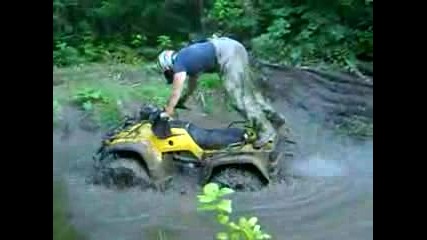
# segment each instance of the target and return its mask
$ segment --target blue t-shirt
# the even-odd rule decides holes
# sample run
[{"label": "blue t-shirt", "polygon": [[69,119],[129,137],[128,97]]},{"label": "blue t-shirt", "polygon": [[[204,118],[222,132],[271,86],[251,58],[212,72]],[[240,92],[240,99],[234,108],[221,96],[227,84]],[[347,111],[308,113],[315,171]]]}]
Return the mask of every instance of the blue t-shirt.
[{"label": "blue t-shirt", "polygon": [[176,55],[174,62],[173,69],[174,73],[177,73],[185,71],[188,75],[193,76],[197,75],[203,72],[214,72],[216,65],[216,54],[214,46],[211,42],[207,41],[206,42],[196,43],[186,47],[180,50]]}]

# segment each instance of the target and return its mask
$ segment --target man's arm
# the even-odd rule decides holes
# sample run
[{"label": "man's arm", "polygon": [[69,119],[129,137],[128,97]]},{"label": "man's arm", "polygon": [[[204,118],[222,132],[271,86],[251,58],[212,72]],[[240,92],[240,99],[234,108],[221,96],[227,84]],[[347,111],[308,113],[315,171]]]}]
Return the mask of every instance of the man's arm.
[{"label": "man's arm", "polygon": [[186,99],[191,96],[197,87],[197,83],[198,76],[196,75],[192,76],[189,76],[188,88],[183,97],[184,102]]},{"label": "man's arm", "polygon": [[187,76],[186,72],[181,72],[174,74],[174,75],[172,91],[171,95],[169,99],[168,104],[165,110],[168,114],[168,115],[172,116],[174,112],[174,109],[180,98],[184,85],[185,80]]}]

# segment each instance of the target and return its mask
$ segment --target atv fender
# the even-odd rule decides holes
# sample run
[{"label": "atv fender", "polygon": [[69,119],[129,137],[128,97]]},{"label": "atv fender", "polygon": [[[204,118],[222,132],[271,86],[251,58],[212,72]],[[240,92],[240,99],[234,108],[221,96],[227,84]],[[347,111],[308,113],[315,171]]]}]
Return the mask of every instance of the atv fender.
[{"label": "atv fender", "polygon": [[165,161],[162,156],[162,154],[153,147],[147,142],[140,142],[136,143],[120,143],[109,146],[105,148],[105,153],[110,153],[128,151],[136,153],[140,156],[143,162],[142,164],[145,164],[148,176],[149,176],[151,181],[156,185],[160,184],[168,180],[172,175],[172,170],[171,161]]},{"label": "atv fender", "polygon": [[270,177],[268,173],[268,158],[263,158],[255,154],[244,153],[242,154],[235,154],[229,155],[215,156],[206,160],[206,164],[203,171],[203,182],[206,183],[211,178],[213,170],[217,167],[234,164],[249,164],[254,166],[261,174],[264,179],[269,183],[270,181]]}]

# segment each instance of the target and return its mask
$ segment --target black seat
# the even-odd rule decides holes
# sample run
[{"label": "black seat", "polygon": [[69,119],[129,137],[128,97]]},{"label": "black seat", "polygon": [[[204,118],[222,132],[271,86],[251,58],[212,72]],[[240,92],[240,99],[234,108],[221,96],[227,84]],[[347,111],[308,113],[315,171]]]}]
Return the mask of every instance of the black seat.
[{"label": "black seat", "polygon": [[244,129],[234,128],[209,129],[202,128],[190,123],[188,126],[187,130],[194,140],[201,148],[209,150],[214,150],[224,148],[231,144],[238,143],[244,141]]},{"label": "black seat", "polygon": [[231,144],[238,143],[244,141],[244,129],[236,128],[230,128],[208,129],[199,127],[194,124],[184,121],[175,120],[170,122],[170,127],[181,127],[186,129],[197,144],[202,148],[208,150],[215,150],[225,148]]}]

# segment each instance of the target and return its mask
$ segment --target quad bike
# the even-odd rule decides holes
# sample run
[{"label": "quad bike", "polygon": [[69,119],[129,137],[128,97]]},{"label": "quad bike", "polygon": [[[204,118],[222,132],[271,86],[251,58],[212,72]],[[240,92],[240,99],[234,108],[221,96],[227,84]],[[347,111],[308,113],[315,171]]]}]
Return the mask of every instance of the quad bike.
[{"label": "quad bike", "polygon": [[[153,106],[147,105],[142,107],[136,117],[126,119],[123,124],[106,135],[101,146],[94,157],[96,169],[113,174],[129,174],[133,180],[158,189],[164,189],[166,185],[182,166],[197,169],[200,184],[212,182],[238,190],[247,191],[258,190],[278,178],[280,171],[280,160],[283,152],[275,149],[276,141],[261,149],[256,149],[251,145],[257,137],[253,126],[247,125],[241,128],[231,126],[237,122],[231,123],[227,128],[217,129],[207,129],[199,127],[190,122],[162,117],[162,110]],[[279,142],[284,140],[279,138]]]}]

